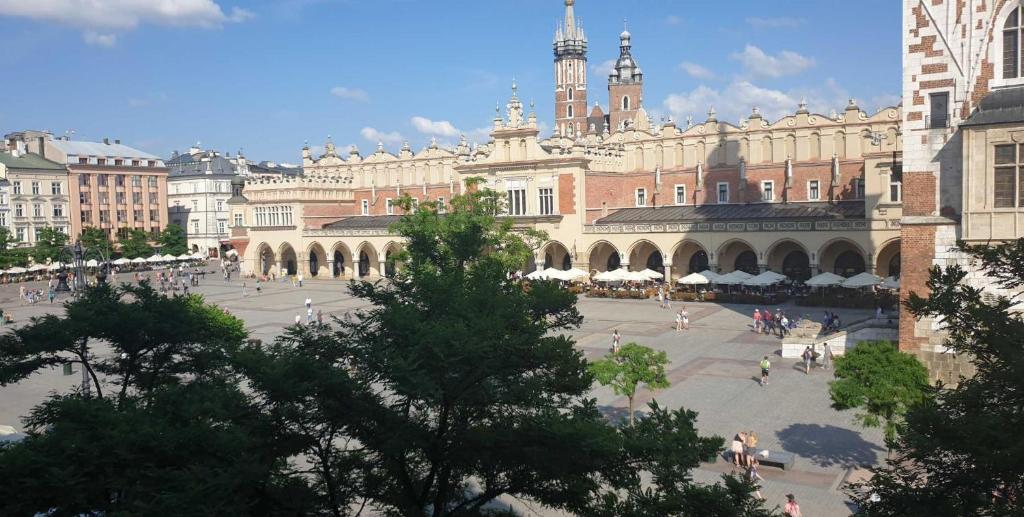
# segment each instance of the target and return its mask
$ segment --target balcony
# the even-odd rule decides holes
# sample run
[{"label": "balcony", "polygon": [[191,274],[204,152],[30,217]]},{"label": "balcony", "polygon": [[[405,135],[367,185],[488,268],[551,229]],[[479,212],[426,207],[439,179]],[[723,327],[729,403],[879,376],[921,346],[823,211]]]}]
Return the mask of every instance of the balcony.
[{"label": "balcony", "polygon": [[940,117],[933,117],[929,115],[924,116],[925,125],[926,129],[944,129],[949,128],[950,122],[950,115],[944,115]]}]

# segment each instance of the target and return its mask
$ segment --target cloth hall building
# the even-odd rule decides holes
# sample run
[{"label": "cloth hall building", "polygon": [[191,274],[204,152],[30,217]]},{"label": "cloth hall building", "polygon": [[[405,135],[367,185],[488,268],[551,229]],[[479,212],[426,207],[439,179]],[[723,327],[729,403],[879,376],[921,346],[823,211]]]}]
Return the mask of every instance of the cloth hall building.
[{"label": "cloth hall building", "polygon": [[[303,147],[303,175],[292,178],[236,178],[230,205],[231,242],[248,270],[260,273],[298,273],[317,278],[374,278],[387,273],[387,257],[403,245],[387,228],[401,215],[396,202],[405,193],[419,200],[447,200],[463,191],[466,178],[482,177],[491,188],[507,193],[509,217],[518,225],[546,231],[550,239],[523,270],[550,267],[603,271],[617,268],[662,270],[671,279],[709,268],[720,272],[772,270],[802,279],[827,270],[848,276],[865,270],[884,276],[899,275],[902,205],[901,176],[903,115],[899,106],[866,113],[852,99],[842,113],[827,115],[810,112],[803,103],[778,120],[768,120],[753,106],[747,119],[734,123],[717,119],[713,107],[700,122],[652,122],[643,105],[644,77],[627,31],[619,35],[620,54],[610,77],[589,81],[587,62],[587,36],[574,14],[574,0],[565,0],[565,17],[554,38],[554,135],[540,135],[537,114],[520,100],[515,84],[504,110],[494,113],[489,143],[473,147],[464,139],[450,150],[434,144],[416,152],[406,143],[396,155],[381,146],[364,156],[356,147],[342,153],[329,140],[320,156]],[[607,87],[607,112],[590,103]]]}]

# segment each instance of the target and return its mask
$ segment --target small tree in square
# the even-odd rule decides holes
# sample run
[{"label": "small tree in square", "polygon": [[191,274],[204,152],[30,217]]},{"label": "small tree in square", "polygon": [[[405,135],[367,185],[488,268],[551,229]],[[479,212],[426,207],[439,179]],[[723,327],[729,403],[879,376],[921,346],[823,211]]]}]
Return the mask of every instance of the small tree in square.
[{"label": "small tree in square", "polygon": [[617,352],[591,364],[590,369],[598,382],[603,385],[610,386],[617,395],[627,396],[628,401],[629,425],[634,426],[634,401],[637,390],[641,383],[651,390],[667,388],[670,384],[665,373],[665,366],[669,361],[664,351],[657,351],[630,341]]}]

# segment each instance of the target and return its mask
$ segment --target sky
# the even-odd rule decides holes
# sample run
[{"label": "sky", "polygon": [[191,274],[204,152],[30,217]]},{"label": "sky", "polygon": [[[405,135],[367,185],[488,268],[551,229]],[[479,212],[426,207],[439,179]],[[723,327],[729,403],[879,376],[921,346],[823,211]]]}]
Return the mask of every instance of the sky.
[{"label": "sky", "polygon": [[[298,163],[305,142],[319,152],[329,135],[340,150],[356,144],[365,157],[381,142],[394,153],[405,141],[418,150],[435,138],[442,145],[458,142],[459,133],[484,144],[497,102],[504,108],[514,77],[524,102],[534,100],[543,133],[549,135],[553,117],[553,33],[565,10],[563,0],[0,0],[0,32],[6,45],[0,57],[0,133],[35,128],[82,140],[114,139],[163,157],[196,145],[233,154],[241,149],[248,159]],[[701,122],[713,104],[719,119],[736,123],[756,106],[771,120],[794,111],[802,99],[816,112],[841,111],[851,96],[868,112],[901,102],[900,2],[889,0],[772,0],[685,1],[681,0],[576,0],[576,17],[581,18],[589,40],[589,102],[607,107],[607,72],[618,53],[619,35],[625,23],[632,34],[633,55],[644,71],[644,106],[655,122],[670,116],[683,125],[688,115]]]}]

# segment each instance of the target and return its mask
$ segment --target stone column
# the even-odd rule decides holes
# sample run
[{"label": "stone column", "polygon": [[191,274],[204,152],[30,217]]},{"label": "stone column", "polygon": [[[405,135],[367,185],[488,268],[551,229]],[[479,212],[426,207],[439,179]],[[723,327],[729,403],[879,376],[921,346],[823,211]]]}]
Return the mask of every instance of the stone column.
[{"label": "stone column", "polygon": [[386,272],[386,259],[380,259],[379,262],[378,276],[380,277],[384,277]]},{"label": "stone column", "polygon": [[357,259],[352,262],[352,267],[350,279],[358,279],[359,277],[359,273],[360,263]]},{"label": "stone column", "polygon": [[665,277],[664,278],[665,282],[669,284],[671,287],[672,279],[672,265],[670,264],[664,264],[664,273]]}]

